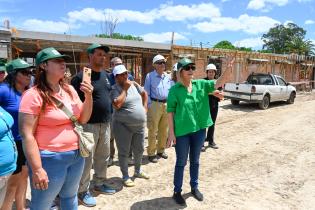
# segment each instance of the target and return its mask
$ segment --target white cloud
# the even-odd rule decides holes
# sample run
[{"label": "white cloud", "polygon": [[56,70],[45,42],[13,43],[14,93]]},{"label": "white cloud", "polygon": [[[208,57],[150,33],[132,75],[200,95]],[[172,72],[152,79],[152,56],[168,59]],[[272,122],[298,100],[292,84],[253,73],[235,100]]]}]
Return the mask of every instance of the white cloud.
[{"label": "white cloud", "polygon": [[243,14],[237,18],[225,17],[211,18],[213,19],[209,22],[201,22],[191,25],[187,26],[190,28],[194,28],[202,32],[214,32],[227,30],[228,31],[243,31],[250,34],[255,34],[262,33],[267,31],[276,24],[281,22],[279,22],[269,17],[265,16],[260,16],[256,17],[252,16],[248,16],[247,14]]},{"label": "white cloud", "polygon": [[258,10],[263,10],[269,8],[273,6],[283,6],[287,4],[288,4],[289,0],[250,0],[250,1],[247,6],[247,9]]},{"label": "white cloud", "polygon": [[264,43],[263,42],[261,39],[261,37],[258,37],[254,38],[248,38],[234,42],[234,46],[240,47],[244,47],[249,48],[249,47],[254,48],[261,48]]},{"label": "white cloud", "polygon": [[[169,42],[170,44],[172,36],[172,32],[165,32],[163,33],[149,33],[141,35],[141,37],[145,40],[143,41],[151,42],[164,43]],[[174,36],[174,40],[187,40],[187,38],[185,36],[178,33],[175,33]]]},{"label": "white cloud", "polygon": [[315,21],[313,20],[306,20],[304,24],[307,25],[315,24]]},{"label": "white cloud", "polygon": [[70,21],[73,22],[80,21],[84,22],[97,21],[104,20],[105,17],[103,11],[94,9],[95,8],[86,8],[80,11],[74,11],[68,12],[68,16]]},{"label": "white cloud", "polygon": [[150,12],[142,12],[127,10],[113,10],[111,9],[99,10],[92,8],[86,8],[80,11],[73,11],[68,13],[68,15],[70,22],[74,22],[81,21],[86,23],[89,22],[95,22],[104,21],[106,17],[107,18],[118,18],[119,22],[132,21],[133,21],[146,24],[151,24],[154,22],[155,16],[154,11]]},{"label": "white cloud", "polygon": [[218,17],[221,15],[219,9],[214,4],[210,3],[201,3],[199,4],[185,5],[181,5],[163,4],[157,9],[153,9],[145,12],[130,10],[97,9],[93,8],[86,8],[82,10],[78,11],[74,11],[68,12],[68,17],[71,22],[81,21],[86,23],[91,21],[96,22],[103,21],[105,17],[109,15],[113,17],[118,17],[119,22],[123,22],[132,21],[141,23],[146,24],[153,24],[155,20],[161,20],[165,19],[169,21],[182,21],[196,19],[209,19],[213,17]]},{"label": "white cloud", "polygon": [[159,17],[163,17],[167,20],[172,21],[182,21],[190,19],[198,19],[205,18],[209,19],[214,17],[218,17],[222,14],[220,14],[220,10],[216,6],[211,3],[202,3],[197,5],[195,4],[189,6],[187,5],[175,5],[177,6],[169,5],[162,5],[158,11],[158,15]]},{"label": "white cloud", "polygon": [[59,33],[63,33],[68,32],[70,28],[73,29],[80,27],[77,25],[70,25],[64,22],[58,21],[57,22],[53,21],[45,21],[37,19],[28,19],[22,23],[22,28],[28,30],[46,32]]}]

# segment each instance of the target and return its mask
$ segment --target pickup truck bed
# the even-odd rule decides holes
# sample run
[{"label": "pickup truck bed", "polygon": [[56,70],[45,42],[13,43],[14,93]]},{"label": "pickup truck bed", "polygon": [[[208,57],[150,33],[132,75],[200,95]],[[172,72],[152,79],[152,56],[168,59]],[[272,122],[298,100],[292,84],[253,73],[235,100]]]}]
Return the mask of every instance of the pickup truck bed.
[{"label": "pickup truck bed", "polygon": [[250,103],[258,103],[261,109],[268,109],[270,102],[281,101],[286,101],[291,104],[293,103],[296,95],[296,89],[282,78],[280,76],[271,74],[259,74],[255,73],[257,74],[252,74],[248,76],[247,80],[243,83],[226,83],[224,87],[225,98],[230,99],[232,104],[235,105],[239,104],[240,101],[244,101]]}]

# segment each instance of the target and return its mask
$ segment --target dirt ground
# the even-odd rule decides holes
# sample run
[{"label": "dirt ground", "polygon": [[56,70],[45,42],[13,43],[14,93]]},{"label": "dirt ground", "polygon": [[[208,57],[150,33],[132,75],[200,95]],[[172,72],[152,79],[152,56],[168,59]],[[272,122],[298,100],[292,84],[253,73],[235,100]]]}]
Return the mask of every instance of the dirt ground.
[{"label": "dirt ground", "polygon": [[[228,100],[221,103],[216,128],[215,140],[219,147],[218,150],[209,149],[201,154],[199,190],[204,193],[204,201],[200,202],[194,199],[190,193],[189,180],[189,162],[186,167],[184,180],[183,193],[187,203],[187,207],[177,206],[171,198],[173,190],[173,175],[175,160],[174,148],[167,149],[169,159],[165,160],[160,159],[158,164],[148,163],[146,155],[143,161],[143,170],[151,176],[150,180],[135,179],[136,186],[132,188],[123,187],[120,180],[121,175],[116,158],[115,166],[109,167],[108,172],[109,182],[119,190],[115,195],[97,195],[97,206],[93,208],[79,207],[80,210],[87,209],[97,209],[116,210],[125,209],[138,210],[193,209],[197,210],[208,209],[216,209],[220,210],[227,209],[257,209],[261,210],[268,209],[314,209],[315,203],[315,93],[299,93],[293,106],[282,103],[272,104],[268,110],[259,110],[257,106],[242,103],[238,106],[232,106]],[[133,168],[129,167],[130,174],[133,174]]]}]

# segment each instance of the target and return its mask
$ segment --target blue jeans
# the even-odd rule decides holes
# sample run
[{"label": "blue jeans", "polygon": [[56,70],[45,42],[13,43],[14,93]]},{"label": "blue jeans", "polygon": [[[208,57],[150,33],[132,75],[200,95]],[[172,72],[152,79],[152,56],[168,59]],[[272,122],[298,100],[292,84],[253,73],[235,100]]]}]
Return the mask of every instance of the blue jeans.
[{"label": "blue jeans", "polygon": [[195,189],[198,187],[199,165],[199,159],[202,145],[203,147],[206,131],[206,129],[201,129],[199,131],[182,136],[176,138],[176,144],[175,148],[176,152],[176,161],[174,177],[174,192],[181,192],[182,190],[183,179],[184,169],[187,162],[188,154],[189,152],[190,166],[190,183],[191,189]]},{"label": "blue jeans", "polygon": [[78,204],[77,195],[79,184],[83,170],[84,164],[84,158],[81,157],[79,150],[76,150],[64,152],[52,152],[44,150],[40,152],[42,166],[47,173],[49,181],[47,190],[38,190],[33,188],[32,179],[32,172],[30,168],[31,192],[31,210],[49,210],[54,199],[59,193],[60,201],[60,206],[61,210],[78,210]]}]

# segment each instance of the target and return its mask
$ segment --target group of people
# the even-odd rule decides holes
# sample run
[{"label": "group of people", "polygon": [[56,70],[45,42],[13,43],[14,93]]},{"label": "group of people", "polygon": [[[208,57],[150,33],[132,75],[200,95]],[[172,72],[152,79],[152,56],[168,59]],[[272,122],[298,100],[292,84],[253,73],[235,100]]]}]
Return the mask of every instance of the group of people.
[{"label": "group of people", "polygon": [[[36,65],[34,84],[30,86],[32,78],[31,66],[22,59],[15,59],[6,65],[7,76],[0,86],[0,204],[2,210],[11,209],[14,199],[18,210],[25,209],[25,197],[27,186],[27,177],[30,176],[31,190],[31,210],[43,210],[50,209],[55,199],[59,200],[60,209],[78,209],[78,202],[90,208],[97,204],[92,192],[107,194],[113,194],[117,191],[107,183],[107,169],[113,159],[114,149],[114,138],[117,146],[119,166],[122,174],[122,184],[127,187],[135,186],[134,178],[150,179],[149,174],[140,168],[144,151],[145,129],[146,123],[148,130],[148,158],[150,162],[157,163],[159,158],[167,159],[166,148],[175,144],[176,156],[173,199],[180,205],[185,205],[185,201],[181,195],[184,169],[189,153],[191,182],[191,192],[197,200],[203,200],[203,195],[198,189],[199,157],[206,139],[211,147],[217,148],[213,140],[214,125],[216,114],[212,115],[215,106],[210,105],[214,97],[216,103],[223,98],[223,93],[215,88],[222,86],[224,74],[215,82],[214,77],[217,68],[212,64],[207,66],[207,79],[193,81],[193,73],[196,68],[195,64],[188,58],[180,59],[173,69],[176,74],[172,77],[166,73],[166,59],[161,55],[156,55],[153,59],[154,70],[146,75],[143,89],[131,76],[119,57],[111,59],[111,73],[106,72],[103,68],[104,63],[110,49],[106,46],[94,43],[87,48],[89,63],[88,68],[91,68],[91,82],[84,80],[82,70],[69,81],[66,74],[66,61],[70,58],[51,47],[44,49],[37,53],[35,61]],[[84,126],[84,131],[93,133],[95,145],[89,157],[83,158],[79,151],[79,137],[74,129],[73,122],[64,111],[63,106]],[[128,172],[128,167],[133,157],[134,170],[133,179]],[[93,178],[89,177],[92,166],[94,170]],[[207,137],[206,129],[210,126]]]}]

